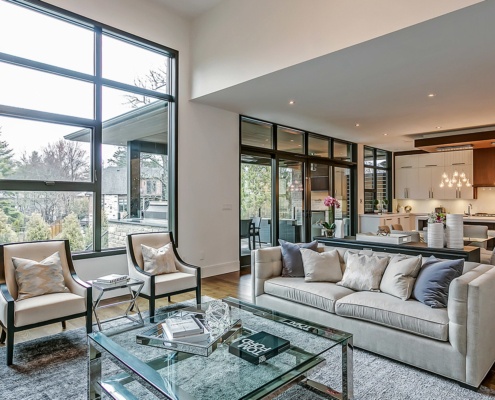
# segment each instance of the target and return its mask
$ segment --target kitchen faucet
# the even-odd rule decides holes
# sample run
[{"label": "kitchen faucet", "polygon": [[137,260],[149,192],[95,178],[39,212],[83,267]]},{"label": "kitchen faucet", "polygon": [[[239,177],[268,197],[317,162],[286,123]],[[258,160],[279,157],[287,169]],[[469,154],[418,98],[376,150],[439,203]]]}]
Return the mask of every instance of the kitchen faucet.
[{"label": "kitchen faucet", "polygon": [[472,204],[468,204],[468,210],[467,215],[471,215]]}]

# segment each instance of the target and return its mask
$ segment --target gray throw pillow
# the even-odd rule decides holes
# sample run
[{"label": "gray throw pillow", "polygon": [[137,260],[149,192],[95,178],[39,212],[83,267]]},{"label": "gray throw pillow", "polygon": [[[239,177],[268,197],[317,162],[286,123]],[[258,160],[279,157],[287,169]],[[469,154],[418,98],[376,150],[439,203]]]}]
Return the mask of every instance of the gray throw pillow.
[{"label": "gray throw pillow", "polygon": [[348,253],[346,259],[346,268],[341,281],[336,284],[342,286],[358,291],[379,291],[381,280],[389,261],[389,257],[379,257],[374,255],[356,254]]},{"label": "gray throw pillow", "polygon": [[299,277],[305,277],[302,258],[300,248],[306,248],[311,250],[316,251],[318,246],[318,242],[314,241],[309,243],[296,244],[280,239],[279,238],[279,242],[281,246],[282,258],[282,266],[283,264],[282,276]]},{"label": "gray throw pillow", "polygon": [[447,308],[449,287],[452,280],[462,275],[464,264],[464,259],[448,260],[443,260],[430,256],[423,265],[416,280],[413,292],[413,297],[432,308]]},{"label": "gray throw pillow", "polygon": [[33,297],[54,293],[69,292],[68,288],[65,285],[61,260],[58,251],[50,256],[41,261],[12,257],[12,261],[15,271],[15,277],[18,288],[18,295],[16,301],[27,299]]},{"label": "gray throw pillow", "polygon": [[339,282],[342,278],[342,274],[339,255],[336,249],[330,251],[319,253],[309,249],[301,248],[300,251],[302,256],[304,272],[305,272],[305,282]]},{"label": "gray throw pillow", "polygon": [[409,299],[412,293],[415,281],[421,268],[422,262],[422,255],[410,256],[399,254],[392,257],[385,271],[380,284],[380,291],[405,300]]}]

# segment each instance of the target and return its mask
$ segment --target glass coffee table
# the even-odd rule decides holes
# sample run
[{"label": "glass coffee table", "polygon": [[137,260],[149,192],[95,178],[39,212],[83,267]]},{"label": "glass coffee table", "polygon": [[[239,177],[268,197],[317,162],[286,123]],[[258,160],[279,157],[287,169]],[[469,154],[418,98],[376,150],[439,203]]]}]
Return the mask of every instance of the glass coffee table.
[{"label": "glass coffee table", "polygon": [[[208,303],[190,307],[185,306],[169,312],[156,314],[152,322],[149,317],[144,319],[144,326],[96,332],[88,335],[89,347],[88,372],[88,399],[168,399],[192,400],[205,399],[258,399],[276,396],[296,383],[326,398],[347,400],[353,398],[353,353],[352,334],[347,333],[309,322],[232,298],[221,300],[230,306],[230,323],[228,328],[203,345],[208,348],[206,352],[190,351],[185,347],[168,348],[169,342],[156,339],[157,327],[167,318],[186,312],[204,314],[208,307]],[[290,341],[290,348],[258,365],[253,364],[229,352],[229,344],[261,330]],[[335,369],[342,377],[342,392],[337,391],[323,384],[306,378],[309,371],[325,362],[323,354],[334,348],[341,353],[341,362],[336,362]]]}]

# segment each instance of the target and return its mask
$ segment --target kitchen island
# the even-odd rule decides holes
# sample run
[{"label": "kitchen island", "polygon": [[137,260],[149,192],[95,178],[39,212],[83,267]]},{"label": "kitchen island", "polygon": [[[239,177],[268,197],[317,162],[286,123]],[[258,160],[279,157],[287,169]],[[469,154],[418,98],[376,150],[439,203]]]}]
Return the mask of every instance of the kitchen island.
[{"label": "kitchen island", "polygon": [[[463,217],[463,223],[467,225],[483,225],[488,226],[488,230],[495,230],[495,216],[477,215],[468,215]],[[422,231],[424,227],[427,227],[427,223],[428,215],[426,214],[424,215],[418,214],[415,216],[416,220],[416,230]]]}]

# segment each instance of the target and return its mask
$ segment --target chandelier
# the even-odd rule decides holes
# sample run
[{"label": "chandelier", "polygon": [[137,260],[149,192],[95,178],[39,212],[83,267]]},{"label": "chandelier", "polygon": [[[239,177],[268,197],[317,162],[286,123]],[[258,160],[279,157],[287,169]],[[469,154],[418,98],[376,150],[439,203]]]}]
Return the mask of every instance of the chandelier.
[{"label": "chandelier", "polygon": [[464,172],[459,173],[456,169],[451,176],[453,177],[449,177],[447,173],[443,172],[441,181],[439,185],[442,188],[446,186],[450,188],[454,187],[455,186],[459,188],[463,186],[470,187],[473,185],[471,183]]}]

